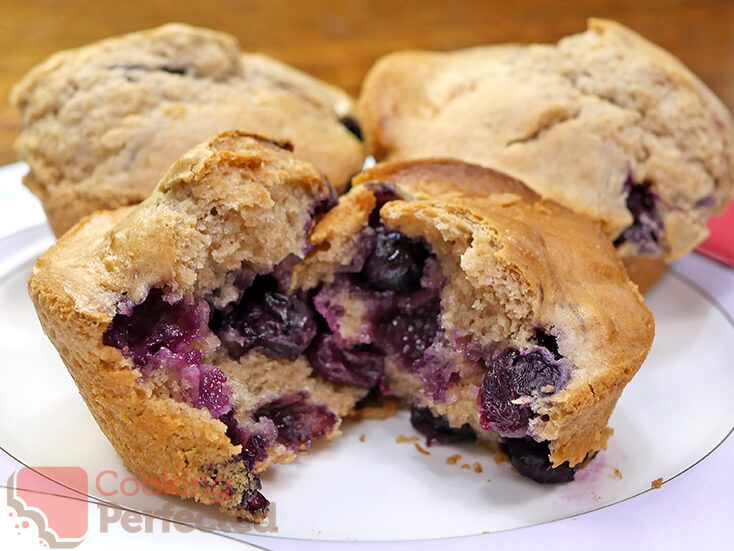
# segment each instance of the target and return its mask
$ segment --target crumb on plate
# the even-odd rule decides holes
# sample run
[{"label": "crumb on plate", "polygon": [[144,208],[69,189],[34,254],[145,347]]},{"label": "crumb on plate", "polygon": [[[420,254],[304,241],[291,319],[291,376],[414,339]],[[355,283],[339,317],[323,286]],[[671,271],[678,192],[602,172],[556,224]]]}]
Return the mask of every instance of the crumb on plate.
[{"label": "crumb on plate", "polygon": [[509,460],[507,456],[503,453],[499,452],[496,452],[493,454],[493,458],[496,464],[499,465],[503,463],[509,462]]},{"label": "crumb on plate", "polygon": [[414,445],[417,450],[421,453],[425,455],[430,455],[430,452],[429,452],[424,449],[416,442]]}]

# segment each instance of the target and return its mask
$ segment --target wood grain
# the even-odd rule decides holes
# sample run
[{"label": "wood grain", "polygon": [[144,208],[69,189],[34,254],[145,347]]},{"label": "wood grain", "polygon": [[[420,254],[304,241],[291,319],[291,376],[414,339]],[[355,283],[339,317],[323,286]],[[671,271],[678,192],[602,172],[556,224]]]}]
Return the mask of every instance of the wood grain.
[{"label": "wood grain", "polygon": [[734,2],[726,0],[596,0],[578,1],[556,0],[495,1],[361,0],[292,1],[282,0],[254,1],[230,0],[151,0],[101,1],[3,0],[0,21],[0,164],[16,160],[11,145],[17,134],[17,115],[6,102],[11,88],[31,67],[57,50],[77,47],[108,36],[177,21],[218,29],[237,36],[245,50],[264,52],[357,94],[364,74],[379,56],[392,51],[410,48],[447,49],[494,42],[547,42],[584,29],[587,16],[609,17],[623,22],[676,55],[704,80],[730,107],[734,109]]}]

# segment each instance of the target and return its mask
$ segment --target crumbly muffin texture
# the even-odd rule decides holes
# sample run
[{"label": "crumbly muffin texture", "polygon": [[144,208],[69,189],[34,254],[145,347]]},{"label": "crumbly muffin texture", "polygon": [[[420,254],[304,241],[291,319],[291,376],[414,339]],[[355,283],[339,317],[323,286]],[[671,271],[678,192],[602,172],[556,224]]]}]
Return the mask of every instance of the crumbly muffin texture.
[{"label": "crumbly muffin texture", "polygon": [[[484,165],[514,176],[541,194],[599,222],[623,258],[634,264],[635,256],[670,261],[688,252],[708,235],[704,224],[711,215],[722,211],[734,192],[734,124],[730,113],[708,88],[674,57],[618,23],[592,19],[586,32],[564,38],[555,45],[499,45],[448,52],[409,51],[391,54],[378,61],[366,78],[359,100],[359,112],[365,139],[378,160],[389,160],[446,157]],[[653,275],[661,263],[642,262],[635,269]]]},{"label": "crumbly muffin texture", "polygon": [[233,36],[180,24],[169,24],[159,28],[112,38],[78,49],[57,53],[34,69],[12,90],[11,103],[20,111],[22,131],[15,145],[21,159],[29,163],[30,171],[23,183],[41,199],[54,233],[59,236],[82,217],[95,211],[139,203],[147,197],[172,163],[192,147],[221,131],[237,128],[293,143],[296,157],[311,162],[324,172],[339,191],[362,166],[364,151],[353,111],[353,101],[346,93],[265,56],[241,53]]},{"label": "crumbly muffin texture", "polygon": [[543,483],[570,481],[576,469],[606,445],[608,418],[622,390],[643,362],[653,339],[653,320],[607,238],[584,218],[540,197],[518,181],[484,168],[457,162],[426,161],[380,165],[358,177],[336,206],[333,189],[313,166],[298,160],[279,143],[231,130],[193,149],[175,163],[149,198],[138,206],[100,212],[82,220],[34,264],[28,287],[43,327],[61,355],[96,420],[129,467],[141,479],[198,480],[188,497],[220,505],[225,512],[259,523],[267,513],[268,501],[261,492],[259,474],[272,463],[286,463],[311,449],[312,441],[337,437],[341,421],[374,395],[393,395],[413,405],[411,423],[434,443],[478,439],[497,442],[521,473]]}]

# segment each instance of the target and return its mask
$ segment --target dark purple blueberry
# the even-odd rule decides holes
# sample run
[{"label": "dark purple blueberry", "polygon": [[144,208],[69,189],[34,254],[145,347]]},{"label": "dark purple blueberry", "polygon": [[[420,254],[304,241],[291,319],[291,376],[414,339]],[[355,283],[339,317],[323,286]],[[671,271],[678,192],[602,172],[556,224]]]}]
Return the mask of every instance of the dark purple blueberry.
[{"label": "dark purple blueberry", "polygon": [[[338,201],[336,192],[329,182],[325,179],[325,183],[328,189],[328,195],[324,198],[316,201],[310,205],[309,210],[310,219],[320,216],[325,213],[337,204]],[[311,225],[309,222],[309,228]]]},{"label": "dark purple blueberry", "polygon": [[497,431],[501,436],[515,437],[524,436],[529,420],[534,415],[528,403],[520,404],[512,402],[521,397],[549,394],[557,391],[567,382],[568,376],[567,371],[554,359],[549,351],[544,348],[537,348],[522,352],[510,348],[491,359],[485,361],[488,370],[478,393],[478,404],[480,415],[480,424],[483,429]]},{"label": "dark purple blueberry", "polygon": [[557,361],[564,357],[560,354],[556,337],[540,328],[537,328],[534,333],[534,339],[535,343],[547,349]]},{"label": "dark purple blueberry", "polygon": [[251,433],[240,426],[235,417],[235,408],[220,416],[219,420],[227,426],[226,434],[230,441],[235,445],[242,445],[242,450],[240,456],[247,469],[251,472],[257,463],[263,461],[267,458],[267,452],[270,446],[270,442],[264,435],[257,433]]},{"label": "dark purple blueberry", "polygon": [[277,441],[291,448],[302,450],[309,450],[312,440],[319,438],[327,434],[337,422],[337,416],[322,405],[318,405],[305,401],[309,393],[303,392],[282,396],[258,408],[253,415],[255,421],[265,417],[273,421],[278,431]]},{"label": "dark purple blueberry", "polygon": [[411,423],[414,428],[427,437],[426,443],[430,447],[433,443],[448,444],[463,442],[471,442],[476,440],[476,435],[470,424],[464,424],[459,428],[451,427],[447,420],[442,417],[433,415],[430,409],[413,406],[411,412]]},{"label": "dark purple blueberry", "polygon": [[270,276],[259,276],[237,304],[229,307],[222,313],[214,317],[211,323],[213,329],[232,356],[238,358],[251,349],[255,349],[272,358],[283,358],[294,360],[308,348],[318,329],[313,308],[306,294],[285,295],[275,291],[275,280]]},{"label": "dark purple blueberry", "polygon": [[521,474],[537,482],[544,484],[549,484],[571,482],[574,478],[576,467],[571,467],[567,461],[555,468],[551,464],[549,457],[550,452],[548,442],[538,442],[529,437],[522,438],[504,438],[499,446],[508,457],[514,468]]},{"label": "dark purple blueberry", "polygon": [[358,140],[362,141],[363,139],[361,130],[358,122],[354,118],[346,116],[340,119],[340,121],[350,133],[352,133]]},{"label": "dark purple blueberry", "polygon": [[367,283],[375,289],[383,291],[407,292],[418,288],[424,264],[428,256],[425,246],[412,240],[404,234],[398,231],[388,231],[382,226],[377,226],[376,231],[376,238],[374,250],[366,260],[363,271],[363,275]]},{"label": "dark purple blueberry", "polygon": [[325,333],[316,338],[308,353],[308,357],[315,372],[324,379],[333,383],[350,385],[359,388],[369,389],[379,384],[384,375],[384,355],[370,345],[359,345],[349,348],[341,347],[338,339],[333,333]]},{"label": "dark purple blueberry", "polygon": [[626,193],[626,205],[633,217],[633,224],[625,229],[614,241],[615,247],[627,242],[635,243],[640,254],[656,254],[661,251],[662,245],[663,222],[657,208],[659,199],[652,189],[652,182],[635,183],[629,179],[624,185],[624,193]]},{"label": "dark purple blueberry", "polygon": [[198,337],[201,326],[201,311],[194,306],[183,301],[173,304],[164,301],[161,289],[152,289],[146,299],[140,304],[133,307],[129,314],[117,314],[103,336],[103,343],[121,350],[125,356],[133,362],[136,367],[142,367],[150,361],[152,356],[162,348],[166,348],[175,353],[181,353]]},{"label": "dark purple blueberry", "polygon": [[435,299],[417,309],[405,308],[391,311],[384,315],[379,323],[376,334],[376,344],[388,354],[396,358],[400,366],[409,369],[421,358],[434,341],[439,327],[440,301]]},{"label": "dark purple blueberry", "polygon": [[373,191],[376,203],[375,207],[371,213],[369,219],[369,224],[375,228],[381,225],[379,211],[384,204],[390,201],[397,200],[398,198],[395,188],[389,183],[377,181],[372,181],[364,184],[364,187]]},{"label": "dark purple blueberry", "polygon": [[268,508],[270,503],[264,495],[258,491],[251,494],[247,494],[243,497],[243,501],[239,508],[239,509],[243,509],[253,514],[259,513]]}]

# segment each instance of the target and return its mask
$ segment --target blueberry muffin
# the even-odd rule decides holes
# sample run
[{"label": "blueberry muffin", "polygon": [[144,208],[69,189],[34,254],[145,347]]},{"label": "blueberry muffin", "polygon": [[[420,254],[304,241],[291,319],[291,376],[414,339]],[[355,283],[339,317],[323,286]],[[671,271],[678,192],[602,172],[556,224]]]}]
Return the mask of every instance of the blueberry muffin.
[{"label": "blueberry muffin", "polygon": [[505,45],[478,47],[451,52],[400,52],[383,57],[368,73],[358,102],[364,136],[378,160],[450,157],[495,168],[522,180],[535,191],[599,222],[630,270],[633,279],[648,286],[667,263],[687,253],[707,236],[706,221],[711,215],[722,211],[734,193],[734,126],[730,113],[708,88],[674,57],[620,24],[592,19],[586,32],[564,38],[555,45]]},{"label": "blueberry muffin", "polygon": [[307,233],[315,218],[334,201],[334,190],[313,166],[296,159],[278,143],[231,130],[190,151],[175,163],[149,198],[137,206],[99,212],[83,219],[35,262],[28,286],[43,328],[62,357],[97,423],[139,480],[179,480],[172,493],[221,506],[224,511],[258,523],[267,514],[268,500],[261,494],[259,473],[273,462],[291,462],[298,451],[308,451],[313,440],[337,436],[341,419],[367,391],[339,386],[315,377],[303,353],[318,327],[305,295],[277,293],[289,266],[308,252]]},{"label": "blueberry muffin", "polygon": [[148,196],[169,166],[189,149],[221,131],[237,128],[292,142],[297,157],[313,163],[326,174],[336,189],[341,191],[362,165],[364,154],[353,112],[353,101],[346,93],[267,57],[254,54],[242,54],[233,36],[179,24],[169,24],[159,28],[109,39],[78,49],[57,53],[31,71],[13,90],[10,101],[20,112],[22,130],[15,146],[21,159],[29,163],[30,171],[23,182],[42,202],[55,235],[59,236],[78,220],[93,211],[138,203]]},{"label": "blueberry muffin", "polygon": [[78,223],[35,263],[28,287],[43,327],[66,364],[96,420],[129,467],[141,480],[167,477],[201,482],[182,496],[220,505],[227,512],[255,522],[263,520],[269,502],[261,492],[259,474],[271,463],[287,463],[317,440],[337,437],[341,421],[373,394],[393,395],[415,406],[413,424],[441,443],[476,437],[500,445],[520,472],[540,482],[571,481],[576,468],[607,444],[607,420],[621,392],[644,360],[653,338],[653,320],[607,239],[585,219],[537,195],[517,181],[486,169],[457,162],[420,162],[379,166],[355,179],[353,188],[333,209],[334,192],[313,166],[297,160],[277,143],[232,130],[192,150],[175,163],[149,198],[138,206],[96,213]]},{"label": "blueberry muffin", "polygon": [[[576,468],[605,446],[610,430],[606,423],[623,389],[646,358],[654,333],[654,320],[608,239],[588,220],[551,201],[544,199],[516,180],[485,168],[456,161],[424,161],[385,163],[355,177],[352,189],[316,225],[310,238],[313,248],[304,261],[292,267],[290,292],[308,292],[327,327],[315,338],[306,354],[315,372],[327,381],[349,385],[368,380],[414,405],[413,424],[432,439],[445,442],[477,438],[500,444],[520,472],[542,483],[572,480]],[[375,374],[375,355],[383,357],[383,373]]]}]

